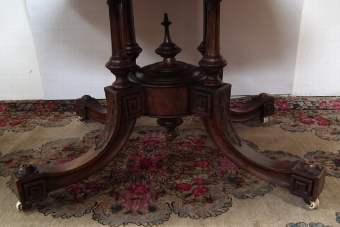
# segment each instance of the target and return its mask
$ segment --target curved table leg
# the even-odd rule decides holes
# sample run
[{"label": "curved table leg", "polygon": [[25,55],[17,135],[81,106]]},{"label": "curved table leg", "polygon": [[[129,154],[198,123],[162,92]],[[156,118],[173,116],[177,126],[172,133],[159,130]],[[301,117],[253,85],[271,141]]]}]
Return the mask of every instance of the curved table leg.
[{"label": "curved table leg", "polygon": [[[304,160],[298,161],[285,161],[283,162],[270,159],[265,157],[253,150],[244,142],[239,138],[234,129],[232,124],[230,106],[230,97],[231,85],[227,84],[223,84],[220,88],[210,88],[199,85],[193,86],[192,91],[194,102],[202,105],[203,99],[207,102],[202,106],[211,106],[211,108],[206,108],[206,113],[202,114],[204,117],[203,121],[208,133],[215,144],[230,160],[240,167],[253,174],[263,179],[275,184],[289,189],[291,193],[306,200],[312,201],[316,201],[323,188],[325,179],[325,169],[313,163],[310,163]],[[200,108],[197,107],[193,112],[199,113]]]},{"label": "curved table leg", "polygon": [[143,98],[142,87],[134,86],[125,90],[116,90],[111,87],[105,87],[106,96],[108,103],[108,113],[103,134],[94,147],[89,150],[88,152],[74,160],[60,165],[52,166],[32,165],[34,164],[24,165],[11,173],[14,191],[18,198],[23,210],[30,208],[32,204],[47,197],[48,193],[55,190],[75,183],[91,175],[100,170],[112,160],[125,144],[133,130],[137,117],[141,116],[144,112],[143,106]]},{"label": "curved table leg", "polygon": [[242,107],[234,108],[230,109],[232,121],[235,122],[243,122],[258,117],[261,119],[263,119],[269,116],[274,114],[274,98],[269,96],[264,93],[262,93],[257,96],[254,97]]}]

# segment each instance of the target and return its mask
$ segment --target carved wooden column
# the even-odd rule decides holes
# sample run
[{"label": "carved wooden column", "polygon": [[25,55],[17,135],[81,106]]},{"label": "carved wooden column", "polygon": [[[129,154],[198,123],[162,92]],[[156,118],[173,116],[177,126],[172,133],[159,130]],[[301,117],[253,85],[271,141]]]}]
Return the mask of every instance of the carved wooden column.
[{"label": "carved wooden column", "polygon": [[199,46],[198,45],[197,49],[202,55],[203,57],[206,51],[206,37],[207,21],[207,4],[206,0],[203,0],[203,39]]},{"label": "carved wooden column", "polygon": [[116,77],[116,79],[112,85],[115,89],[123,89],[127,88],[131,86],[131,82],[127,79],[128,73],[134,64],[128,57],[125,52],[124,29],[123,22],[122,17],[123,19],[123,0],[108,0],[107,3],[109,7],[110,24],[111,32],[111,37],[112,55],[106,66]]},{"label": "carved wooden column", "polygon": [[136,60],[141,52],[142,52],[142,49],[136,42],[135,34],[133,10],[132,0],[124,0],[123,3],[123,16],[124,30],[125,48],[125,52],[128,57],[136,64]]},{"label": "carved wooden column", "polygon": [[227,63],[220,54],[220,4],[221,0],[206,0],[206,12],[207,18],[206,23],[210,25],[206,27],[206,50],[203,57],[199,62],[199,64],[204,70],[207,74],[207,78],[203,81],[205,86],[221,86],[223,83],[219,77],[219,73],[223,70]]}]

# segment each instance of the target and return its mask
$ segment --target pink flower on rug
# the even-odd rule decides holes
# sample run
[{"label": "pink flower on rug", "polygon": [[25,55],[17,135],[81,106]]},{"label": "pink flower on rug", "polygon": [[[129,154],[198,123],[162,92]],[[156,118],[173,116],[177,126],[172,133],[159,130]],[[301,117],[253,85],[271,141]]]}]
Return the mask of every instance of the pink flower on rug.
[{"label": "pink flower on rug", "polygon": [[83,189],[77,185],[72,185],[68,187],[67,186],[66,191],[71,195],[77,195],[83,192]]},{"label": "pink flower on rug", "polygon": [[22,115],[17,117],[16,118],[16,119],[21,121],[22,120],[27,119],[27,115]]},{"label": "pink flower on rug", "polygon": [[201,161],[194,161],[193,164],[195,167],[205,168],[209,168],[210,167],[210,163],[209,162],[204,160],[199,160]]},{"label": "pink flower on rug", "polygon": [[164,160],[164,157],[162,156],[155,156],[151,157],[151,166],[149,168],[150,171],[155,172],[156,172],[156,173],[161,171],[163,169],[161,169],[163,164],[162,164]]},{"label": "pink flower on rug", "polygon": [[144,137],[144,143],[148,146],[155,146],[164,139],[164,137],[163,133],[157,132],[153,132],[151,133],[147,133]]},{"label": "pink flower on rug", "polygon": [[318,121],[318,125],[324,126],[328,126],[332,124],[326,119],[320,116],[316,116],[318,117],[314,117],[316,118],[314,119]]},{"label": "pink flower on rug", "polygon": [[310,119],[304,119],[300,121],[302,122],[301,123],[310,125],[314,123],[314,121]]},{"label": "pink flower on rug", "polygon": [[153,172],[157,172],[161,171],[162,164],[160,164],[164,159],[164,157],[162,156],[154,156],[150,158],[147,158],[140,156],[135,155],[130,157],[127,164],[127,168],[126,170],[130,172],[139,171],[142,169],[144,169],[149,170]]},{"label": "pink flower on rug", "polygon": [[131,193],[135,195],[140,196],[147,194],[149,191],[145,185],[137,185],[129,191],[131,192]]},{"label": "pink flower on rug", "polygon": [[181,193],[183,193],[185,191],[190,191],[192,187],[192,185],[187,183],[180,183],[175,186],[176,190],[180,192]]},{"label": "pink flower on rug", "polygon": [[277,102],[276,105],[277,105],[279,110],[290,110],[290,108],[288,104],[288,102]]},{"label": "pink flower on rug", "polygon": [[197,186],[199,187],[193,189],[192,192],[195,196],[200,196],[205,194],[210,191],[209,190],[207,187],[206,187],[202,185]]},{"label": "pink flower on rug", "polygon": [[118,199],[120,195],[118,192],[115,192],[110,195],[115,199],[118,200]]},{"label": "pink flower on rug", "polygon": [[160,141],[156,140],[148,140],[144,142],[147,144],[145,145],[152,147],[156,146]]},{"label": "pink flower on rug", "polygon": [[59,106],[55,103],[49,103],[47,106],[48,108],[53,109]]},{"label": "pink flower on rug", "polygon": [[9,123],[10,126],[15,126],[20,124],[24,121],[23,120],[27,119],[27,115],[25,114],[18,116],[15,118],[5,118],[0,121],[0,127],[3,127],[7,124],[5,123]]},{"label": "pink flower on rug", "polygon": [[149,169],[149,168],[151,165],[151,160],[146,158],[141,158],[139,164],[139,169]]},{"label": "pink flower on rug", "polygon": [[192,145],[193,145],[192,149],[194,152],[197,151],[201,151],[202,149],[202,147],[204,143],[204,141],[199,139],[193,139],[192,141]]},{"label": "pink flower on rug", "polygon": [[151,197],[152,196],[144,198],[146,199],[140,198],[133,198],[131,194],[128,194],[123,197],[125,201],[123,204],[123,205],[125,208],[134,212],[138,211],[142,209],[145,209],[149,207],[149,200]]},{"label": "pink flower on rug", "polygon": [[136,156],[131,156],[128,161],[126,170],[130,172],[136,171],[140,170],[141,162],[143,158],[140,156],[134,155]]},{"label": "pink flower on rug", "polygon": [[245,180],[243,178],[237,177],[229,177],[228,180],[230,183],[235,184],[238,186],[239,186],[244,183],[245,183]]},{"label": "pink flower on rug", "polygon": [[71,147],[67,146],[63,148],[62,151],[69,151],[71,149],[69,148]]},{"label": "pink flower on rug", "polygon": [[4,111],[10,107],[10,103],[0,103],[0,111]]},{"label": "pink flower on rug", "polygon": [[297,118],[301,119],[299,120],[306,119],[309,117],[306,115],[300,114],[296,116],[298,117]]},{"label": "pink flower on rug", "polygon": [[314,118],[315,120],[320,121],[326,121],[326,119],[324,117],[318,116]]},{"label": "pink flower on rug", "polygon": [[199,185],[204,185],[206,182],[206,180],[201,178],[193,178],[192,181],[193,182]]},{"label": "pink flower on rug", "polygon": [[129,191],[128,193],[123,196],[124,200],[123,206],[127,209],[136,212],[134,211],[139,211],[139,210],[148,208],[150,204],[149,200],[152,198],[151,194],[145,185],[136,185],[135,187],[130,190]]},{"label": "pink flower on rug", "polygon": [[9,123],[10,126],[15,126],[20,124],[22,122],[20,120],[16,120]]},{"label": "pink flower on rug", "polygon": [[192,143],[188,141],[182,141],[184,142],[180,142],[179,145],[181,147],[185,147],[183,148],[187,147],[191,147],[192,145]]},{"label": "pink flower on rug", "polygon": [[35,105],[34,108],[40,111],[44,112],[48,112],[53,109],[57,107],[59,105],[56,103],[49,103],[45,105],[39,104],[41,105]]},{"label": "pink flower on rug", "polygon": [[10,159],[4,162],[6,165],[7,165],[12,163],[13,161],[13,159]]},{"label": "pink flower on rug", "polygon": [[340,110],[340,101],[330,101],[330,104],[333,110]]},{"label": "pink flower on rug", "polygon": [[315,123],[313,119],[310,118],[306,115],[301,114],[296,117],[300,120],[301,123],[310,125]]},{"label": "pink flower on rug", "polygon": [[39,110],[43,110],[46,108],[42,105],[35,105],[34,108]]},{"label": "pink flower on rug", "polygon": [[244,179],[240,178],[236,178],[235,181],[237,184],[241,184],[245,183]]},{"label": "pink flower on rug", "polygon": [[192,142],[193,143],[197,145],[201,145],[200,146],[204,144],[204,141],[199,139],[193,139]]},{"label": "pink flower on rug", "polygon": [[0,127],[5,127],[7,124],[11,119],[12,118],[4,118],[0,120]]},{"label": "pink flower on rug", "polygon": [[94,192],[100,190],[102,186],[100,183],[94,182],[88,182],[90,183],[86,183],[85,186],[85,190],[90,190],[88,191]]},{"label": "pink flower on rug", "polygon": [[327,107],[328,105],[328,103],[326,102],[321,102],[317,104],[321,107]]}]

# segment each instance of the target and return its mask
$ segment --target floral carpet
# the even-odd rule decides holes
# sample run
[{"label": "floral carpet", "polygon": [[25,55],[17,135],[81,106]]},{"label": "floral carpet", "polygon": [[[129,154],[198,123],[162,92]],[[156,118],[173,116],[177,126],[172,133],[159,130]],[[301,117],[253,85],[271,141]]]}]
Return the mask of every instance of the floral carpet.
[{"label": "floral carpet", "polygon": [[[234,200],[246,200],[262,197],[273,190],[275,186],[248,173],[235,165],[217,150],[204,129],[198,116],[193,115],[185,118],[178,137],[169,143],[163,136],[164,129],[155,124],[144,123],[150,119],[142,117],[122,151],[100,172],[82,181],[51,193],[48,198],[36,204],[40,213],[64,219],[92,214],[92,219],[104,225],[121,226],[130,223],[145,226],[152,226],[166,223],[172,214],[183,218],[202,219],[216,217],[233,209]],[[244,127],[255,128],[265,128],[277,126],[282,130],[293,133],[313,132],[315,137],[340,144],[340,99],[335,97],[311,98],[275,97],[276,114],[270,117],[269,123],[264,124],[256,119],[243,123]],[[73,101],[12,101],[0,102],[0,137],[8,133],[22,135],[38,127],[59,128],[68,125],[76,118]],[[5,153],[6,145],[0,145],[0,176],[7,177],[9,173],[23,163],[32,163],[48,165],[56,165],[70,161],[85,153],[99,139],[103,129],[99,127],[80,137],[64,138],[47,142],[34,149],[13,150]],[[302,155],[280,150],[263,150],[255,143],[246,141],[254,150],[272,159],[285,160],[294,160],[302,158],[314,161],[326,167],[328,178],[340,178],[340,145],[337,151],[321,150],[307,151]],[[286,222],[287,227],[322,227],[328,224],[313,222]],[[250,99],[246,97],[231,102],[234,107],[243,105]],[[340,205],[333,215],[336,223],[340,224]],[[11,183],[7,181],[7,186],[11,189]],[[91,121],[87,124],[99,124]]]}]

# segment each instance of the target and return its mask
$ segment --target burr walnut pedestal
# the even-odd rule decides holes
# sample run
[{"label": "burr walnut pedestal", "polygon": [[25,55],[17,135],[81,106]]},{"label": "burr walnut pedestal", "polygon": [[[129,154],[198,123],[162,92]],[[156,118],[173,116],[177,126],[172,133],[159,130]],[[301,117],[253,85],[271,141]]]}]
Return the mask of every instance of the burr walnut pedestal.
[{"label": "burr walnut pedestal", "polygon": [[263,179],[288,189],[293,194],[304,199],[311,208],[315,208],[319,204],[317,199],[323,188],[325,179],[325,169],[317,164],[308,162],[304,160],[282,162],[269,159],[254,151],[238,137],[233,127],[233,122],[241,122],[257,117],[264,119],[274,113],[274,102],[272,97],[262,94],[254,98],[243,107],[234,109],[230,107],[231,84],[222,82],[222,72],[227,63],[220,54],[220,0],[203,0],[204,8],[204,18],[203,25],[204,29],[203,40],[197,49],[201,52],[202,57],[197,66],[178,61],[174,58],[182,50],[173,43],[170,37],[169,27],[171,23],[165,13],[163,24],[165,32],[163,42],[155,52],[164,59],[157,63],[151,64],[141,68],[136,64],[136,60],[142,50],[136,42],[135,35],[132,0],[108,0],[111,32],[112,55],[106,66],[114,75],[116,79],[111,86],[105,88],[107,106],[103,106],[95,99],[89,96],[84,96],[77,100],[76,110],[78,115],[84,120],[91,118],[105,124],[104,132],[98,142],[82,156],[70,162],[55,166],[46,166],[30,164],[25,164],[11,173],[14,191],[19,200],[17,204],[18,209],[25,210],[30,208],[34,203],[47,197],[49,192],[75,183],[91,175],[100,170],[112,160],[123,147],[133,130],[137,118],[143,115],[157,118],[157,123],[166,128],[165,134],[166,140],[173,140],[177,135],[176,127],[183,122],[182,117],[194,114],[202,116],[204,125],[210,137],[217,147],[234,163],[249,172]]}]

